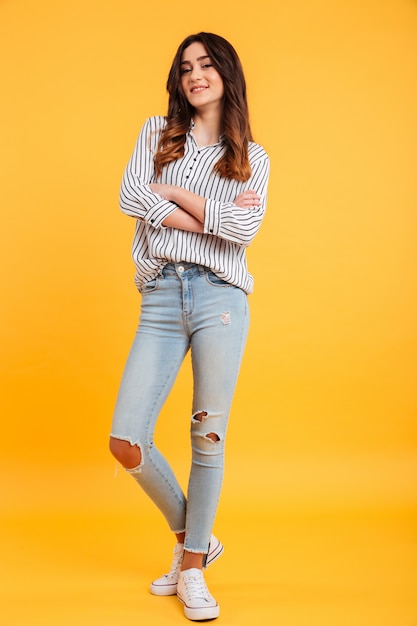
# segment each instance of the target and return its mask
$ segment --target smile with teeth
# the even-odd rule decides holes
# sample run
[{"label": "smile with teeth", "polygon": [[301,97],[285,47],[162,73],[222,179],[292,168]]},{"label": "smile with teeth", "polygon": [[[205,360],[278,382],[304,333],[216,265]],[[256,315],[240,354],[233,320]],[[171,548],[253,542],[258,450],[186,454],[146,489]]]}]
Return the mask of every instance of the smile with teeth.
[{"label": "smile with teeth", "polygon": [[197,86],[190,89],[191,93],[200,93],[207,89],[207,87],[203,86]]}]

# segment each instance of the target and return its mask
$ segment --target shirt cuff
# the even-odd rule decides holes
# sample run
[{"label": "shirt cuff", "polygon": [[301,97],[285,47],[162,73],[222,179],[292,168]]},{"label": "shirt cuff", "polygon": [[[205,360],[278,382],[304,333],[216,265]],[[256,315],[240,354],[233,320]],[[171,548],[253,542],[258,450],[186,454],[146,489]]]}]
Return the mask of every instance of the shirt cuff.
[{"label": "shirt cuff", "polygon": [[206,234],[219,235],[221,222],[220,215],[220,207],[221,203],[217,201],[210,199],[206,199],[205,208],[204,231]]},{"label": "shirt cuff", "polygon": [[146,212],[146,216],[145,221],[151,225],[152,227],[157,228],[161,226],[163,221],[178,208],[175,204],[165,199],[161,198],[161,200],[155,204],[150,208]]}]

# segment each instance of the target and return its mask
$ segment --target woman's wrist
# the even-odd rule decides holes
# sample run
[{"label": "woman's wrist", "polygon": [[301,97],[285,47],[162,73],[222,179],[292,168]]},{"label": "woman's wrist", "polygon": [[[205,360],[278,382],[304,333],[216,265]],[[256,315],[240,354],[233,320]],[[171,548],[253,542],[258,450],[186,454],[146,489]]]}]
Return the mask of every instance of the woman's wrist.
[{"label": "woman's wrist", "polygon": [[176,186],[172,185],[167,185],[167,199],[168,199],[175,204],[179,205],[177,206],[182,206],[180,201],[181,191],[181,187]]}]

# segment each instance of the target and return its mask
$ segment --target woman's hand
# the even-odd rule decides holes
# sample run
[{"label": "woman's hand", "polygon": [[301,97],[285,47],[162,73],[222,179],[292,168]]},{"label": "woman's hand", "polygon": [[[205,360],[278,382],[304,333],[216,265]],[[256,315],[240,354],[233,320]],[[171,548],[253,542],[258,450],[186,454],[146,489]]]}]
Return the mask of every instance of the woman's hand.
[{"label": "woman's hand", "polygon": [[260,206],[262,201],[261,197],[253,190],[248,190],[243,192],[236,197],[233,203],[240,208],[248,208]]}]

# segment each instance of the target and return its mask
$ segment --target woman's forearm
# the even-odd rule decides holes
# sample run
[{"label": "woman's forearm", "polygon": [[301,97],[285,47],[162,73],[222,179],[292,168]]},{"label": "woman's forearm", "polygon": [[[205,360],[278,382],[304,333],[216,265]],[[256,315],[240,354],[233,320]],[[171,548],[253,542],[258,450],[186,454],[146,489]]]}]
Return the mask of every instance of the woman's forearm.
[{"label": "woman's forearm", "polygon": [[165,199],[170,201],[176,204],[183,209],[183,210],[202,224],[204,223],[205,211],[205,207],[206,199],[192,192],[177,186],[155,183],[149,185],[152,190],[160,195]]},{"label": "woman's forearm", "polygon": [[172,213],[162,222],[163,226],[175,228],[179,230],[194,232],[203,233],[203,224],[200,222],[186,211],[181,208],[178,208]]}]

